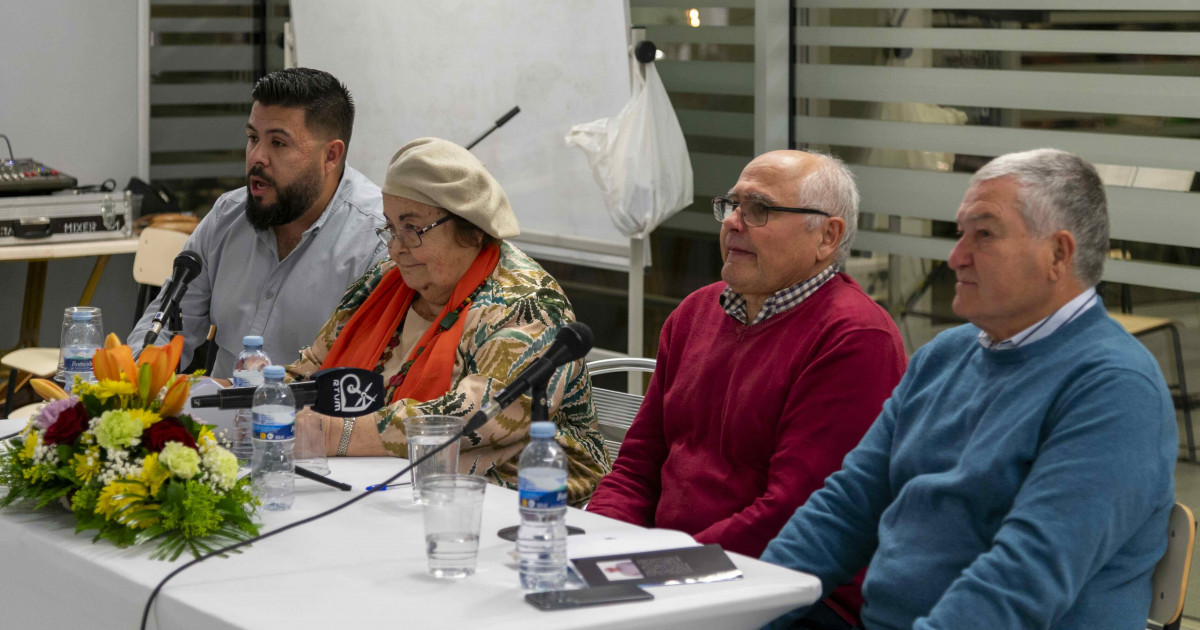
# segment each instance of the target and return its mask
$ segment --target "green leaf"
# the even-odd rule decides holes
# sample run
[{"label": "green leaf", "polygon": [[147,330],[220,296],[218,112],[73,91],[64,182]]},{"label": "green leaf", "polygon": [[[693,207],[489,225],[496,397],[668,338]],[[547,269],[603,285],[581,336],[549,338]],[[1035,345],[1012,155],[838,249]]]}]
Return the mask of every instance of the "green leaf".
[{"label": "green leaf", "polygon": [[140,532],[134,539],[134,544],[139,545],[143,544],[165,533],[166,531],[160,524],[156,524]]},{"label": "green leaf", "polygon": [[[139,500],[134,500],[115,511],[112,515],[111,519],[126,525],[125,519],[127,514],[132,514],[134,510],[146,504],[138,497]],[[113,501],[118,501],[122,497],[138,496],[125,494],[126,495],[114,495]]]},{"label": "green leaf", "polygon": [[118,519],[121,523],[129,527],[136,528],[141,522],[156,518],[158,517],[158,510],[155,506],[127,514]]},{"label": "green leaf", "polygon": [[164,503],[169,503],[173,505],[181,505],[186,496],[185,484],[176,482],[172,479],[163,485],[167,488]]},{"label": "green leaf", "polygon": [[56,454],[60,462],[66,463],[70,461],[74,453],[74,449],[70,445],[64,444],[59,444],[56,448]]}]

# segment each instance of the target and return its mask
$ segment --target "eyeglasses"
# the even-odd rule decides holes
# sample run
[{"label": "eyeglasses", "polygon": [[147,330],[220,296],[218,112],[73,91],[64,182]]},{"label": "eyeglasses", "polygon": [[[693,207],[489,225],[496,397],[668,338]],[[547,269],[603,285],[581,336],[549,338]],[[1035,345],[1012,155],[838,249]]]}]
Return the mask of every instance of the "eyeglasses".
[{"label": "eyeglasses", "polygon": [[726,198],[717,197],[713,199],[713,210],[714,216],[718,222],[723,222],[732,214],[734,210],[740,208],[742,219],[749,226],[758,227],[766,224],[769,211],[819,215],[827,217],[831,216],[828,212],[811,208],[795,208],[775,206],[767,206],[752,200],[736,202]]},{"label": "eyeglasses", "polygon": [[391,227],[379,228],[375,228],[375,232],[380,240],[385,246],[390,247],[394,239],[399,239],[400,244],[405,247],[411,249],[421,246],[423,234],[452,219],[454,215],[447,215],[422,229],[417,229],[410,227],[401,228],[394,231]]}]

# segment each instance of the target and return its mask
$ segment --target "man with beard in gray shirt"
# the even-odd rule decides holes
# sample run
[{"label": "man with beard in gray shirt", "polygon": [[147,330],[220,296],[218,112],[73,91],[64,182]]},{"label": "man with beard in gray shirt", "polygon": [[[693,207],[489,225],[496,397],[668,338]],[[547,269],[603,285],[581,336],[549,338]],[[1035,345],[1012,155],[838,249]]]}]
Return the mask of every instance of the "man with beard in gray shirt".
[{"label": "man with beard in gray shirt", "polygon": [[[344,162],[354,119],[354,105],[347,88],[327,72],[295,67],[270,74],[256,82],[252,94],[254,102],[246,128],[246,186],[220,196],[183,248],[198,253],[204,265],[180,302],[185,342],[180,364],[186,366],[211,325],[217,325],[216,341],[220,349],[211,375],[228,378],[245,335],[262,335],[265,350],[274,363],[285,364],[297,358],[300,347],[309,344],[337,305],[346,288],[387,254],[372,230],[383,225],[381,189]],[[161,294],[147,309],[127,340],[136,354],[163,300]]]}]

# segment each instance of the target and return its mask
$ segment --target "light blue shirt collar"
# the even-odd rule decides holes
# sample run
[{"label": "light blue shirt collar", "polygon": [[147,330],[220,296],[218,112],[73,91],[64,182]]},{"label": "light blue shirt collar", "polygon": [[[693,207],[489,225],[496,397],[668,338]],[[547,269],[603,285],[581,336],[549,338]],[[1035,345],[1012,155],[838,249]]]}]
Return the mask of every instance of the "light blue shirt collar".
[{"label": "light blue shirt collar", "polygon": [[998,350],[1012,349],[1026,345],[1047,337],[1077,317],[1093,305],[1100,298],[1093,287],[1086,290],[1061,307],[1049,316],[1041,320],[1010,338],[999,342],[994,342],[986,333],[981,330],[978,338],[980,343],[985,349]]}]

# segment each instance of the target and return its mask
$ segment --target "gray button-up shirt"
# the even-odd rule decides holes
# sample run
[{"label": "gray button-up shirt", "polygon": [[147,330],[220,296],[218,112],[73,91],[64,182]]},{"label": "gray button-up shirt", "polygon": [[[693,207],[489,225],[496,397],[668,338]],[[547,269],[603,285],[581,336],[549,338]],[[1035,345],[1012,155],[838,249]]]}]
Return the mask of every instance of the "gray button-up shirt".
[{"label": "gray button-up shirt", "polygon": [[[322,325],[329,319],[347,287],[388,254],[372,229],[383,226],[381,189],[357,171],[347,166],[335,195],[317,221],[305,231],[297,247],[280,261],[273,229],[255,230],[245,218],[246,187],[222,195],[188,240],[184,248],[199,253],[204,265],[200,275],[190,283],[181,305],[185,342],[180,366],[187,366],[196,347],[203,342],[211,323],[217,326],[216,340],[220,349],[211,375],[228,379],[245,335],[262,335],[265,350],[275,364],[287,364],[299,358],[299,348],[311,344]],[[162,300],[161,294],[149,307],[127,339],[136,354]],[[164,333],[158,343],[168,340]]]}]

